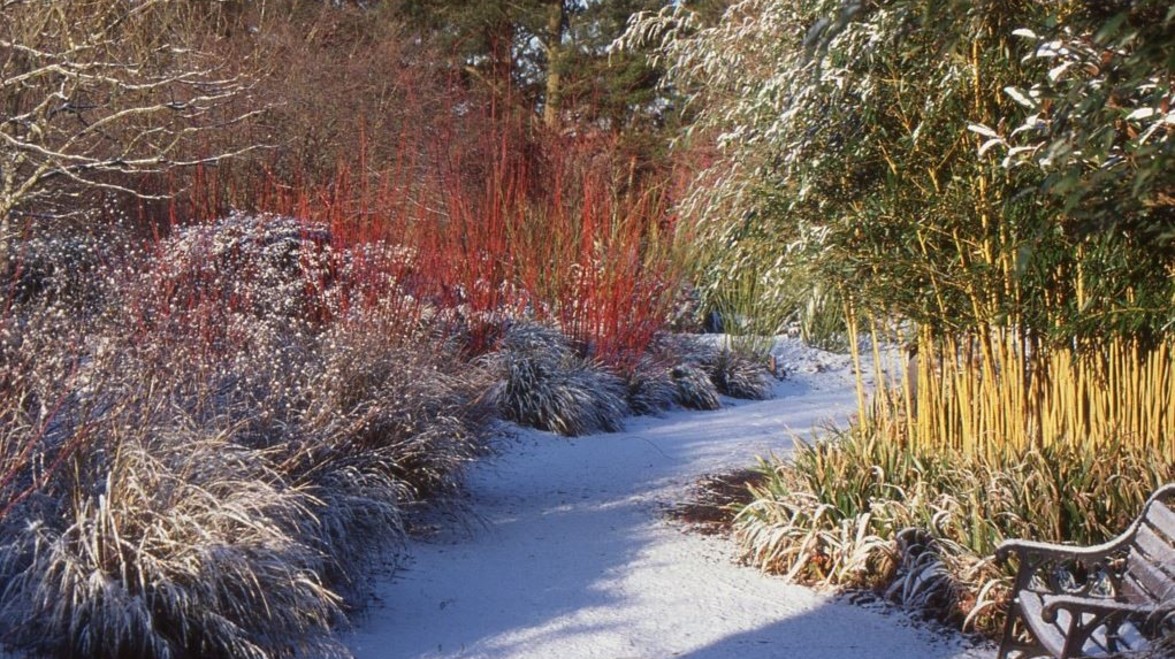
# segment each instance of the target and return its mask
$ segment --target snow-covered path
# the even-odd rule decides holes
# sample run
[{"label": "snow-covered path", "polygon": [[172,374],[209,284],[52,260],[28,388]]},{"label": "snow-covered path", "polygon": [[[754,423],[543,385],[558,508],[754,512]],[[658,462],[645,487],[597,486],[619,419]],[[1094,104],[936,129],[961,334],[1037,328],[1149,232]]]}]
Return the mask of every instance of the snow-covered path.
[{"label": "snow-covered path", "polygon": [[684,533],[662,515],[665,506],[682,500],[699,475],[748,466],[755,455],[790,452],[793,432],[805,436],[822,421],[845,418],[856,407],[846,358],[785,345],[781,355],[797,376],[779,385],[774,401],[732,403],[717,412],[673,412],[661,418],[629,419],[624,433],[569,439],[523,430],[496,460],[477,466],[470,478],[472,505],[486,526],[452,530],[410,547],[411,560],[391,580],[376,585],[377,600],[348,637],[348,645],[359,658],[422,657],[689,657],[694,658],[991,657],[990,648],[970,648],[962,638],[937,635],[887,607],[858,607],[734,564],[729,541]]}]

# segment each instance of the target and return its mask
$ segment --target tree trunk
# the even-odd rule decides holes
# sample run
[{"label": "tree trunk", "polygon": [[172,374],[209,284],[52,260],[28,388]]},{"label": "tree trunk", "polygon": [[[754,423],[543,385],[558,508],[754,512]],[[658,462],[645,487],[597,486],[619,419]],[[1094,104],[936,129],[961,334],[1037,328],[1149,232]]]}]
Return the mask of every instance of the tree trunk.
[{"label": "tree trunk", "polygon": [[567,27],[566,7],[563,0],[554,0],[548,14],[546,51],[548,63],[543,114],[544,125],[553,129],[559,125],[562,106],[562,81],[561,70],[565,53],[563,40]]},{"label": "tree trunk", "polygon": [[0,210],[0,304],[4,299],[4,291],[9,283],[9,256],[10,236],[9,236],[11,224],[10,219],[10,214],[6,211]]}]

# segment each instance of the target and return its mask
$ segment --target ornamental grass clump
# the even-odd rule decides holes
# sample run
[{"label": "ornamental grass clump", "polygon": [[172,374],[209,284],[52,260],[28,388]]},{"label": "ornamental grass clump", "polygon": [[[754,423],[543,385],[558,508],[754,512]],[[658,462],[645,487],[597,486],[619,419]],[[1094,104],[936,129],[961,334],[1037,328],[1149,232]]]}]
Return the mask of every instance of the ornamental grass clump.
[{"label": "ornamental grass clump", "polygon": [[675,387],[674,396],[675,402],[683,408],[697,410],[717,410],[722,406],[718,391],[709,374],[702,366],[693,363],[685,362],[675,366],[669,371]]},{"label": "ornamental grass clump", "polygon": [[653,415],[672,408],[675,403],[677,387],[674,381],[671,370],[662,360],[645,354],[626,375],[625,382],[627,388],[626,397],[630,411],[637,415]]},{"label": "ornamental grass clump", "polygon": [[705,361],[705,366],[711,380],[719,393],[735,398],[754,400],[765,400],[773,397],[773,377],[767,365],[764,361],[744,352],[728,348],[722,348],[711,354]]},{"label": "ornamental grass clump", "polygon": [[[70,316],[51,307],[38,314],[25,309],[16,333],[3,347],[5,386],[0,408],[0,641],[26,652],[59,656],[127,657],[328,655],[342,653],[329,631],[341,619],[340,598],[325,584],[323,567],[328,558],[305,531],[320,503],[303,487],[284,478],[275,467],[276,451],[246,440],[251,419],[266,412],[254,404],[262,398],[232,375],[232,365],[193,347],[178,334],[138,333],[137,319],[96,309]],[[143,279],[116,290],[127,300]],[[248,345],[260,361],[264,341]]]},{"label": "ornamental grass clump", "polygon": [[409,534],[406,507],[415,500],[411,488],[394,477],[397,467],[394,454],[388,450],[350,448],[342,451],[337,445],[319,445],[313,439],[290,448],[294,453],[274,465],[286,480],[312,497],[307,516],[301,522],[298,529],[300,540],[317,552],[319,559],[315,566],[318,577],[340,596],[340,605],[351,611],[359,608],[370,593],[366,575],[374,568],[390,564],[394,566]]},{"label": "ornamental grass clump", "polygon": [[489,355],[487,362],[499,379],[491,395],[502,417],[520,424],[569,436],[576,436],[600,431],[611,432],[619,430],[628,409],[625,399],[625,387],[622,380],[576,352],[569,340],[555,328],[532,324],[517,324],[507,330],[497,351]]},{"label": "ornamental grass clump", "polygon": [[880,321],[869,322],[874,347],[871,370],[856,345],[851,346],[858,373],[872,372],[876,388],[870,400],[858,381],[859,412],[851,431],[798,451],[792,463],[773,462],[766,485],[753,490],[756,500],[741,512],[737,527],[748,561],[804,582],[878,589],[909,606],[927,609],[961,625],[993,633],[1001,627],[1012,575],[992,564],[991,555],[1002,540],[1016,538],[1087,546],[1099,544],[1123,531],[1153,489],[1175,478],[1170,453],[1170,343],[1117,338],[1060,347],[996,328],[983,335],[941,337],[919,327],[916,356],[897,358],[877,346],[891,336]]},{"label": "ornamental grass clump", "polygon": [[1096,456],[1076,446],[1058,445],[998,457],[945,455],[928,451],[913,451],[875,433],[858,428],[801,448],[790,462],[773,459],[761,465],[766,480],[750,487],[755,500],[739,513],[734,527],[748,563],[806,584],[878,589],[893,599],[979,631],[993,632],[1001,628],[1011,577],[990,561],[996,545],[1009,537],[1087,545],[1100,543],[1122,531],[1156,485],[1175,477],[1169,468],[1154,463],[1149,452],[1128,441],[1116,442]]},{"label": "ornamental grass clump", "polygon": [[719,393],[703,364],[713,356],[714,348],[705,342],[683,335],[660,334],[650,346],[650,356],[666,366],[666,370],[669,380],[672,384],[672,404],[688,409],[701,410],[715,410],[721,407]]},{"label": "ornamental grass clump", "polygon": [[676,337],[671,339],[664,338],[653,346],[655,353],[675,364],[668,372],[675,386],[675,403],[688,409],[711,410],[721,408],[720,394],[742,399],[765,400],[773,396],[773,377],[766,363],[748,352],[728,347],[720,347],[696,338]]},{"label": "ornamental grass clump", "polygon": [[323,583],[316,570],[323,557],[299,537],[298,528],[315,503],[305,491],[282,481],[264,453],[235,443],[233,426],[206,426],[187,418],[160,399],[112,400],[113,408],[71,431],[86,434],[85,441],[71,456],[71,464],[0,521],[5,533],[0,549],[0,632],[5,642],[32,652],[60,656],[119,657],[266,657],[312,653],[316,655],[343,654],[330,635],[330,626],[340,618],[339,598]]},{"label": "ornamental grass clump", "polygon": [[271,326],[257,319],[243,323],[258,325],[243,354],[219,355],[211,362],[217,365],[209,379],[213,391],[203,396],[204,406],[229,415],[239,430],[235,441],[265,455],[274,472],[287,484],[308,494],[307,513],[298,520],[296,536],[320,557],[315,566],[316,574],[351,605],[357,605],[364,595],[360,574],[379,559],[400,548],[406,535],[403,507],[414,498],[411,487],[396,476],[399,472],[395,451],[385,447],[360,445],[352,440],[357,421],[351,410],[334,407],[328,341],[265,334]]},{"label": "ornamental grass clump", "polygon": [[362,572],[401,547],[408,534],[410,512],[455,501],[465,466],[487,450],[489,413],[480,398],[487,385],[483,373],[424,343],[436,333],[413,315],[404,315],[400,300],[391,299],[379,306],[354,309],[311,336],[248,314],[236,313],[231,318],[252,330],[236,350],[216,352],[211,377],[216,383],[211,404],[230,413],[241,427],[240,441],[271,456],[276,471],[290,484],[312,495],[311,518],[299,529],[304,541],[323,554],[321,577],[355,605],[363,599]]},{"label": "ornamental grass clump", "polygon": [[430,333],[406,326],[394,308],[386,311],[376,309],[355,319],[340,322],[321,337],[323,368],[318,378],[309,385],[315,395],[302,420],[316,435],[332,437],[331,441],[348,451],[370,451],[384,455],[392,466],[389,474],[408,490],[408,501],[442,498],[457,492],[465,465],[486,452],[491,410],[481,395],[490,385],[488,373],[424,344]]}]

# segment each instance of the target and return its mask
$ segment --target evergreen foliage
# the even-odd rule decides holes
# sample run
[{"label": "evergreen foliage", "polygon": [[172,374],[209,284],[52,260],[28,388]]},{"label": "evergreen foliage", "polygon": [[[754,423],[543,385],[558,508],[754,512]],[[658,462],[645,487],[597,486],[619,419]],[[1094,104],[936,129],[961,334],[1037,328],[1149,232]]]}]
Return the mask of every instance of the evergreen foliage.
[{"label": "evergreen foliage", "polygon": [[474,1],[470,0],[409,2],[390,0],[387,4],[391,13],[404,19],[427,39],[437,41],[440,51],[452,54],[454,66],[463,71],[473,85],[486,87],[501,99],[511,98],[544,115],[549,126],[561,130],[575,126],[595,126],[618,132],[631,127],[646,131],[657,126],[665,116],[666,103],[658,89],[659,72],[638,54],[609,55],[608,45],[623,32],[633,14],[662,6],[661,0],[605,0],[586,2],[574,0]]}]

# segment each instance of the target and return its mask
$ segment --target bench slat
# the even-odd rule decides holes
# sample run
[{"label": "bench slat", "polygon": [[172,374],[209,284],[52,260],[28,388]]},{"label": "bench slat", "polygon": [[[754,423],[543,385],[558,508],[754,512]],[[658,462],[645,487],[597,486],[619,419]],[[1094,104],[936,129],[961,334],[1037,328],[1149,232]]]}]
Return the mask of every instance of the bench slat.
[{"label": "bench slat", "polygon": [[1168,600],[1175,595],[1175,576],[1171,572],[1175,567],[1175,552],[1166,539],[1160,536],[1149,524],[1151,517],[1147,517],[1148,524],[1140,525],[1134,537],[1127,561],[1123,595],[1130,601],[1147,604],[1151,604]]},{"label": "bench slat", "polygon": [[1161,566],[1165,566],[1165,570],[1170,573],[1175,566],[1171,564],[1175,561],[1175,549],[1165,539],[1161,537],[1148,525],[1144,524],[1139,527],[1133,539],[1132,551],[1140,551],[1146,559]]},{"label": "bench slat", "polygon": [[[1128,558],[1124,583],[1127,588],[1131,584],[1136,585],[1139,591],[1132,593],[1128,591],[1127,598],[1138,603],[1159,603],[1175,598],[1175,580],[1151,561],[1143,558],[1136,552],[1132,552]],[[1132,595],[1144,595],[1145,599],[1139,601],[1133,599]]]},{"label": "bench slat", "polygon": [[1146,518],[1146,522],[1152,526],[1161,536],[1165,538],[1168,544],[1175,542],[1175,513],[1162,501],[1153,501],[1147,512]]}]

